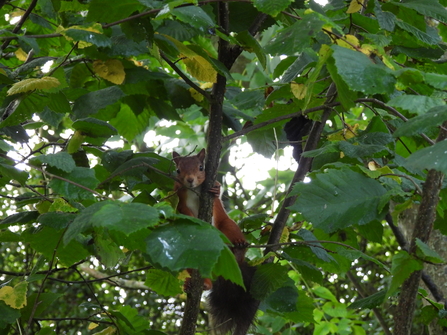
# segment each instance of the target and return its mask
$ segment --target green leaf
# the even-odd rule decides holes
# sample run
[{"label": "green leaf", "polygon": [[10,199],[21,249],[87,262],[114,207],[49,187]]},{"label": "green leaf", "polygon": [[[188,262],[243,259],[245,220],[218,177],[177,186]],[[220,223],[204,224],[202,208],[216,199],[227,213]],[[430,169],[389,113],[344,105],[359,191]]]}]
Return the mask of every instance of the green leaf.
[{"label": "green leaf", "polygon": [[389,93],[394,92],[394,85],[396,81],[390,69],[382,65],[375,64],[369,57],[362,53],[345,48],[334,44],[331,48],[334,50],[333,56],[335,60],[335,64],[337,68],[338,73],[346,83],[351,90],[362,92],[366,94]]},{"label": "green leaf", "polygon": [[89,252],[77,241],[72,241],[65,245],[61,243],[64,230],[60,229],[58,230],[48,226],[46,226],[41,229],[33,233],[31,232],[24,233],[25,241],[27,242],[37,251],[43,254],[48,259],[52,259],[54,253],[56,252],[56,256],[63,265],[70,266],[88,256]]},{"label": "green leaf", "polygon": [[0,124],[0,128],[17,125],[31,120],[33,113],[40,113],[48,102],[48,99],[35,93],[25,96],[21,96],[9,105],[6,112],[3,116],[3,120]]},{"label": "green leaf", "polygon": [[40,223],[44,226],[48,226],[53,228],[57,230],[65,229],[77,216],[77,215],[72,213],[54,212],[49,212],[39,216],[38,221]]},{"label": "green leaf", "polygon": [[36,222],[35,221],[39,215],[39,211],[28,211],[26,212],[21,212],[14,214],[11,215],[0,221],[0,229],[2,229],[15,225],[20,224],[20,225],[32,222]]},{"label": "green leaf", "polygon": [[253,3],[256,8],[260,11],[266,14],[270,15],[274,17],[278,15],[281,11],[285,10],[290,4],[293,0],[277,0],[273,1],[269,0],[254,0]]},{"label": "green leaf", "polygon": [[249,132],[247,135],[247,139],[252,147],[253,151],[258,153],[262,155],[267,158],[271,158],[276,150],[275,141],[276,139],[275,134],[278,134],[270,127],[265,127],[261,129]]},{"label": "green leaf", "polygon": [[420,169],[434,169],[443,173],[447,176],[447,161],[446,157],[447,147],[447,139],[439,142],[434,145],[420,150],[410,155],[407,159],[407,163],[409,167]]},{"label": "green leaf", "polygon": [[179,20],[189,24],[193,27],[197,28],[203,32],[208,32],[208,30],[216,26],[216,24],[210,17],[201,7],[195,6],[186,6],[184,7],[179,7],[172,10],[171,13],[179,19]]},{"label": "green leaf", "polygon": [[48,106],[51,110],[51,111],[62,114],[66,114],[71,112],[71,109],[70,104],[66,97],[62,92],[57,92],[59,93],[54,93],[48,94],[49,101]]},{"label": "green leaf", "polygon": [[140,203],[125,203],[118,201],[104,201],[93,204],[82,211],[68,228],[64,237],[64,243],[68,243],[79,234],[89,229],[96,228],[106,228],[110,230],[118,231],[128,236],[130,234],[145,228],[151,227],[158,223],[159,219],[158,211],[156,209]]},{"label": "green leaf", "polygon": [[116,129],[108,123],[104,121],[93,118],[86,118],[82,119],[79,119],[73,123],[72,127],[76,130],[80,131],[85,135],[94,138],[100,137],[104,137],[108,138],[118,133]]},{"label": "green leaf", "polygon": [[[314,51],[306,49],[300,55],[290,66],[288,66],[280,80],[281,83],[288,83],[296,79],[303,71],[305,69],[312,63],[318,61],[318,57]],[[279,66],[275,70],[275,77],[280,76],[276,72]]]},{"label": "green leaf", "polygon": [[124,258],[124,254],[120,247],[112,238],[107,232],[103,232],[103,230],[99,229],[100,232],[95,236],[94,241],[97,256],[101,263],[107,268],[111,268],[116,266],[120,260]]},{"label": "green leaf", "polygon": [[354,158],[371,157],[375,157],[374,154],[379,153],[377,156],[381,157],[385,153],[387,152],[387,148],[381,145],[367,144],[358,144],[354,145],[347,141],[340,141],[338,144],[341,151],[348,157]]},{"label": "green leaf", "polygon": [[405,251],[401,251],[393,256],[391,271],[392,276],[393,275],[391,283],[389,287],[386,295],[390,296],[395,293],[404,282],[414,271],[418,271],[423,269],[423,262],[412,257]]},{"label": "green leaf", "polygon": [[121,19],[126,18],[132,14],[133,12],[137,12],[143,8],[144,8],[139,1],[135,0],[121,0],[115,3],[111,7],[109,0],[92,0],[89,4],[88,10],[87,19],[92,22],[102,22],[104,23],[117,21]]},{"label": "green leaf", "polygon": [[209,224],[192,224],[189,219],[177,219],[171,225],[157,228],[149,236],[146,241],[147,245],[146,252],[150,259],[152,264],[157,264],[162,268],[168,269],[171,271],[177,271],[189,268],[198,269],[203,277],[210,278],[213,270],[225,246],[225,245],[218,231]]},{"label": "green leaf", "polygon": [[32,293],[28,298],[27,306],[24,307],[21,311],[21,316],[25,319],[29,319],[30,315],[34,310],[34,316],[37,317],[41,316],[49,306],[59,298],[63,296],[63,294],[49,293]]},{"label": "green leaf", "polygon": [[410,119],[402,125],[397,128],[393,135],[394,137],[411,136],[419,134],[426,132],[429,128],[441,125],[445,121],[447,120],[447,106],[444,105],[431,108],[427,113],[418,116]]},{"label": "green leaf", "polygon": [[273,292],[282,287],[289,278],[287,274],[288,270],[284,267],[279,264],[275,263],[276,264],[271,263],[269,264],[264,264],[258,267],[255,273],[253,280],[253,285],[251,289],[251,293],[253,297],[259,300],[262,300]]},{"label": "green leaf", "polygon": [[250,52],[254,52],[256,55],[263,68],[266,69],[267,62],[267,58],[265,53],[257,40],[247,31],[242,31],[235,36],[237,40],[246,51]]},{"label": "green leaf", "polygon": [[28,174],[26,171],[22,171],[8,164],[0,163],[0,177],[1,183],[6,183],[10,181],[10,180],[14,180],[18,181],[21,185],[24,185],[28,179]]},{"label": "green leaf", "polygon": [[383,29],[391,32],[394,31],[395,26],[396,22],[396,17],[393,13],[385,11],[386,12],[382,11],[382,10],[381,6],[378,0],[373,1],[375,5],[374,7],[374,11],[380,26]]},{"label": "green leaf", "polygon": [[110,39],[106,36],[102,34],[87,30],[79,29],[68,29],[63,33],[75,41],[83,41],[94,44],[98,47],[111,47],[112,43]]},{"label": "green leaf", "polygon": [[447,88],[447,75],[435,73],[425,73],[424,75],[427,83],[435,88],[439,89],[444,90]]},{"label": "green leaf", "polygon": [[366,260],[374,263],[377,265],[381,268],[388,272],[391,271],[385,265],[375,258],[368,255],[358,250],[349,249],[344,247],[337,247],[336,250],[337,254],[338,254],[343,257],[352,261],[353,261],[359,258],[362,258]]},{"label": "green leaf", "polygon": [[385,290],[381,290],[381,291],[375,293],[367,297],[360,299],[358,299],[347,307],[350,309],[358,309],[356,308],[365,309],[372,309],[379,306],[383,303],[386,296],[386,292]]},{"label": "green leaf", "polygon": [[121,105],[121,108],[116,117],[110,120],[110,124],[118,130],[119,134],[126,138],[130,142],[134,140],[136,136],[146,129],[150,116],[146,109],[138,115],[135,114],[128,105]]},{"label": "green leaf", "polygon": [[117,86],[112,86],[107,88],[88,93],[82,96],[75,100],[73,108],[73,114],[76,119],[83,118],[96,113],[100,110],[114,103],[118,100],[125,95],[121,89]]},{"label": "green leaf", "polygon": [[[169,104],[165,101],[164,100],[152,97],[149,97],[148,100],[147,100],[152,110],[157,116],[160,119],[172,120],[176,120],[180,121],[181,119],[178,114],[176,110],[173,106]],[[141,128],[143,127],[138,127]]]},{"label": "green leaf", "polygon": [[369,223],[364,225],[359,225],[357,228],[360,234],[370,241],[378,243],[382,243],[383,234],[384,228],[380,222],[378,221],[373,221]]},{"label": "green leaf", "polygon": [[[319,31],[325,23],[319,19],[318,15],[314,14],[307,14],[302,17],[302,20],[296,21],[295,23],[281,31],[266,45],[265,49],[267,53],[274,55],[282,54],[289,55],[293,55],[304,50],[305,49],[310,46],[310,39],[314,31]],[[271,3],[275,3],[274,1],[270,1]]]},{"label": "green leaf", "polygon": [[337,299],[331,291],[325,287],[321,286],[317,287],[312,291],[316,294],[316,295],[322,298],[330,301],[334,303],[337,303],[338,301]]},{"label": "green leaf", "polygon": [[299,293],[298,301],[296,306],[297,310],[296,312],[288,313],[285,315],[296,322],[300,322],[313,323],[315,322],[314,315],[314,310],[315,308],[313,299],[307,296],[305,291],[298,291]]},{"label": "green leaf", "polygon": [[[114,311],[111,314],[116,317],[119,328],[121,333],[131,335],[147,334],[152,335],[151,331],[147,332],[150,327],[147,317],[140,315],[137,309],[133,308],[128,305],[119,307],[119,312]],[[152,334],[155,335],[164,335],[162,334]]]},{"label": "green leaf", "polygon": [[357,96],[356,92],[350,90],[347,84],[343,80],[337,71],[334,58],[330,57],[326,63],[327,68],[332,78],[336,85],[337,91],[337,96],[344,108],[347,110],[355,106],[354,100],[355,101]]},{"label": "green leaf", "polygon": [[328,233],[351,226],[355,224],[365,224],[374,220],[378,220],[382,219],[385,213],[378,210],[379,206],[387,192],[379,182],[347,169],[342,170],[329,170],[325,173],[318,174],[313,177],[310,183],[297,183],[290,195],[298,195],[297,201],[289,208],[294,211],[301,212],[306,219],[312,223],[314,227],[319,228]]},{"label": "green leaf", "polygon": [[425,16],[430,17],[442,22],[447,23],[447,12],[444,6],[443,6],[436,0],[407,0],[401,3],[397,2],[392,2],[393,5],[400,6],[412,9]]},{"label": "green leaf", "polygon": [[[94,194],[89,190],[94,190],[99,183],[100,182],[96,179],[94,170],[88,168],[80,167],[76,167],[69,173],[60,173],[59,176],[66,180],[54,178],[50,181],[50,187],[57,193],[70,199],[92,199]],[[67,182],[67,180],[72,182],[74,183]]]},{"label": "green leaf", "polygon": [[180,286],[179,280],[170,273],[159,269],[148,269],[146,276],[145,285],[152,289],[158,294],[165,296],[174,296],[183,292]]},{"label": "green leaf", "polygon": [[438,264],[446,262],[444,260],[438,253],[433,250],[426,244],[419,239],[417,237],[416,242],[416,247],[417,245],[416,253],[419,258],[425,261],[432,263]]},{"label": "green leaf", "polygon": [[[113,171],[112,176],[132,176],[136,178],[141,179],[142,175],[148,170],[148,166],[152,166],[159,161],[154,158],[141,156],[137,156],[125,162],[119,166]],[[161,178],[159,175],[156,176]]]},{"label": "green leaf", "polygon": [[33,161],[35,160],[41,163],[42,164],[47,164],[68,173],[73,171],[75,169],[76,165],[71,155],[66,152],[60,152],[55,154],[41,155],[34,158]]},{"label": "green leaf", "polygon": [[293,263],[303,277],[306,281],[310,281],[322,284],[323,278],[323,276],[320,270],[316,267],[310,263],[306,261],[290,257],[286,252],[283,252],[282,256],[287,260]]},{"label": "green leaf", "polygon": [[444,99],[438,98],[433,98],[428,96],[418,95],[408,95],[404,94],[391,99],[387,104],[393,107],[401,108],[415,114],[422,115],[429,111],[432,108],[438,106],[445,105]]},{"label": "green leaf", "polygon": [[1,314],[0,323],[0,329],[4,329],[8,326],[7,325],[15,323],[18,318],[22,315],[23,317],[23,313],[20,311],[11,307],[7,305],[6,305],[4,301],[0,301],[0,316]]},{"label": "green leaf", "polygon": [[[333,257],[325,250],[322,247],[320,243],[317,243],[313,242],[313,247],[310,243],[309,246],[313,253],[320,259],[326,262],[328,262],[335,261]],[[304,239],[306,241],[315,241],[319,239],[310,231],[306,229],[303,228],[299,230],[298,235]]]},{"label": "green leaf", "polygon": [[397,19],[396,23],[399,27],[415,36],[416,37],[423,42],[428,44],[431,45],[436,45],[442,41],[438,35],[429,34],[420,30],[416,28],[412,25],[406,22]]},{"label": "green leaf", "polygon": [[292,286],[283,286],[274,292],[262,302],[266,304],[266,308],[273,311],[281,313],[293,312],[297,310],[298,292],[296,287]]}]

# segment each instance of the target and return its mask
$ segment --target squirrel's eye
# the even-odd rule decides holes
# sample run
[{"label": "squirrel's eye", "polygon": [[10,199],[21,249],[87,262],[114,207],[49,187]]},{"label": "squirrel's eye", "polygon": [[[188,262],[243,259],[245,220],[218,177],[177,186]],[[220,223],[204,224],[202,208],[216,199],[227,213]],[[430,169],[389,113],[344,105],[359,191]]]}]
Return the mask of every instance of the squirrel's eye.
[{"label": "squirrel's eye", "polygon": [[175,171],[179,174],[180,174],[180,170],[178,169]]},{"label": "squirrel's eye", "polygon": [[203,171],[204,169],[202,165],[200,165],[199,168],[200,171]]}]

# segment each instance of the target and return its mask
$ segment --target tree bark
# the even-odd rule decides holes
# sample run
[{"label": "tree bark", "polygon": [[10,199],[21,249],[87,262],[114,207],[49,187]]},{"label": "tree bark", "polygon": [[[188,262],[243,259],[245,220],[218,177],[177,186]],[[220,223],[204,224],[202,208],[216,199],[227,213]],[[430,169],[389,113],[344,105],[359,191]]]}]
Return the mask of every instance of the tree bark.
[{"label": "tree bark", "polygon": [[[428,243],[436,216],[436,210],[439,199],[439,193],[442,186],[443,176],[441,172],[434,170],[429,170],[424,184],[421,202],[409,245],[409,255],[416,255],[416,239],[420,239],[423,243]],[[407,280],[403,283],[398,302],[397,310],[394,317],[395,323],[394,335],[410,335],[411,331],[416,304],[416,300],[420,281],[423,270],[413,272]],[[447,134],[446,130],[447,122],[445,122],[438,137],[437,142],[445,140]]]}]

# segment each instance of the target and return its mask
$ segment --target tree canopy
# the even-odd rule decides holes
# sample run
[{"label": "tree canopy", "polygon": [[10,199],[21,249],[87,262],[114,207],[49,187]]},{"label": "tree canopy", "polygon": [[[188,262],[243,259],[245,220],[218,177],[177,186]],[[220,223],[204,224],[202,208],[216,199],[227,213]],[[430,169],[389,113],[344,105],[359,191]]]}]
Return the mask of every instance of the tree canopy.
[{"label": "tree canopy", "polygon": [[[197,269],[204,278],[224,277],[241,284],[241,274],[223,235],[210,225],[212,195],[202,192],[199,219],[175,213],[173,149],[186,156],[206,147],[207,190],[216,178],[223,184],[223,199],[230,216],[239,224],[251,246],[247,254],[250,264],[258,266],[250,293],[261,301],[253,334],[442,334],[447,324],[445,277],[447,193],[443,177],[447,172],[447,65],[445,56],[447,37],[447,0],[330,0],[325,5],[309,0],[0,0],[0,193],[1,207],[0,236],[0,333],[23,334],[208,334],[211,326],[203,302],[191,307],[192,296],[181,293],[186,269]],[[252,190],[245,187],[234,159],[254,172],[254,153],[276,161],[299,161],[296,171],[273,168]],[[241,151],[249,144],[254,152]]]}]

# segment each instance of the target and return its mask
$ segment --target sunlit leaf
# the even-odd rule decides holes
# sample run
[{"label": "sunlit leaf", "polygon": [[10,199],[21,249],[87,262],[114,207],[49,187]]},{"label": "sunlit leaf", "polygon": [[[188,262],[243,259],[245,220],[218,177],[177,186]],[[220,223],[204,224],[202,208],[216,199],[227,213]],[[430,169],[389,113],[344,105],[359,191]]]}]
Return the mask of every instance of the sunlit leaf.
[{"label": "sunlit leaf", "polygon": [[347,11],[348,14],[355,13],[359,11],[363,8],[363,4],[364,0],[351,0],[350,4]]},{"label": "sunlit leaf", "polygon": [[98,74],[101,77],[113,83],[118,85],[123,83],[125,78],[125,73],[124,68],[122,62],[116,59],[109,59],[105,61],[100,60],[96,60],[93,64],[93,68],[94,72]]},{"label": "sunlit leaf", "polygon": [[146,277],[145,284],[150,288],[159,294],[166,296],[174,296],[182,292],[178,279],[170,273],[168,272],[157,269],[151,269],[147,271]]},{"label": "sunlit leaf", "polygon": [[0,290],[0,300],[4,301],[7,305],[11,307],[16,309],[20,309],[24,307],[27,302],[26,297],[28,285],[26,281],[22,281],[13,287],[9,286],[3,286]]},{"label": "sunlit leaf", "polygon": [[217,79],[217,71],[213,67],[207,60],[200,56],[196,55],[196,56],[184,58],[183,60],[190,74],[197,79],[201,81],[214,83]]},{"label": "sunlit leaf", "polygon": [[50,89],[59,86],[60,84],[59,80],[53,77],[45,77],[41,78],[35,78],[25,79],[21,81],[16,83],[6,92],[10,95],[31,91],[37,89],[41,90]]}]

